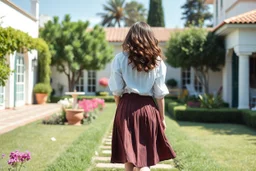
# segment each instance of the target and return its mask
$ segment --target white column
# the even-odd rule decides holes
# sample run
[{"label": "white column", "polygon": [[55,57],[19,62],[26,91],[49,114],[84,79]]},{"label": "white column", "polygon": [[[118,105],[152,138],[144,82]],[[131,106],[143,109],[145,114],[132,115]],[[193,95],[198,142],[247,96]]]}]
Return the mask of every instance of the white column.
[{"label": "white column", "polygon": [[[14,72],[12,72],[9,77],[5,88],[6,94],[6,98],[5,96],[6,101],[4,102],[6,102],[5,106],[7,107],[5,108],[10,108],[14,107],[14,84],[17,84],[14,81]],[[15,70],[15,58],[16,52],[13,54],[11,54],[7,56],[7,61],[9,65],[9,66],[12,71]]]},{"label": "white column", "polygon": [[25,56],[25,65],[26,63],[25,68],[26,66],[25,73],[25,88],[26,86],[25,93],[25,103],[28,104],[32,104],[33,102],[33,95],[34,79],[34,72],[35,72],[33,67],[32,64],[32,60],[35,58],[37,58],[37,51],[33,50],[32,51],[27,53]]},{"label": "white column", "polygon": [[249,55],[245,55],[241,54],[239,56],[239,95],[238,108],[241,109],[248,109],[249,107]]},{"label": "white column", "polygon": [[225,60],[225,65],[223,69],[222,85],[223,87],[223,99],[224,101],[229,103],[230,107],[231,106],[232,100],[232,90],[231,92],[232,88],[232,50],[227,50]]}]

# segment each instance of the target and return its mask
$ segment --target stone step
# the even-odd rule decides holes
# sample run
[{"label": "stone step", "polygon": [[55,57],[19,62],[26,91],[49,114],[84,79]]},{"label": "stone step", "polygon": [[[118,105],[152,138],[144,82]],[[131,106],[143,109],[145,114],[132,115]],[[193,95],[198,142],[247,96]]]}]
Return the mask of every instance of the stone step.
[{"label": "stone step", "polygon": [[110,138],[106,138],[102,141],[112,142],[112,139]]},{"label": "stone step", "polygon": [[110,159],[112,158],[108,157],[93,157],[93,160],[96,162],[100,162],[98,161],[104,162],[102,161],[106,162],[110,162]]},{"label": "stone step", "polygon": [[[96,168],[104,168],[108,169],[106,168],[117,169],[124,169],[124,164],[120,164],[106,163],[97,163],[96,166]],[[151,168],[149,169],[174,169],[174,166],[165,164],[158,164],[154,166],[149,167]]]},{"label": "stone step", "polygon": [[111,145],[111,142],[104,142],[104,145]]},{"label": "stone step", "polygon": [[107,145],[104,145],[100,146],[100,149],[111,149],[111,146]]},{"label": "stone step", "polygon": [[111,154],[111,150],[102,150],[102,154]]}]

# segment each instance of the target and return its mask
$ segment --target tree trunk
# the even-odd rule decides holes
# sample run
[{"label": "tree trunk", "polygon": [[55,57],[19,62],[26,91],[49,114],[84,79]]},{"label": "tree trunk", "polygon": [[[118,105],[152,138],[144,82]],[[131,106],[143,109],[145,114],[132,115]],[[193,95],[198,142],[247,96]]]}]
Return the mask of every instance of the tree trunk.
[{"label": "tree trunk", "polygon": [[199,68],[194,68],[195,74],[197,78],[198,78],[200,83],[202,84],[204,93],[207,94],[209,94],[209,90],[208,77],[208,68],[204,69],[203,67]]}]

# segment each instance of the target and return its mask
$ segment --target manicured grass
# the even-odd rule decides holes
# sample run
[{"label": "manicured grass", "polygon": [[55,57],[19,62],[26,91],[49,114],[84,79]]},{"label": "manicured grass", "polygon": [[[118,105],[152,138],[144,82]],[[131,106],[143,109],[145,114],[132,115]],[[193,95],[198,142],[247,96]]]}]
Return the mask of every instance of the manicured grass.
[{"label": "manicured grass", "polygon": [[[16,129],[0,136],[0,155],[3,153],[9,155],[9,152],[16,150],[25,151],[27,150],[31,152],[32,158],[26,165],[28,167],[24,170],[34,171],[49,170],[57,170],[61,171],[66,170],[76,170],[74,171],[85,170],[90,166],[91,158],[94,154],[94,149],[96,149],[100,143],[101,139],[107,130],[108,126],[110,128],[112,124],[112,120],[114,115],[114,104],[107,104],[103,112],[100,113],[98,118],[92,123],[88,125],[82,126],[63,126],[45,125],[41,124],[41,121],[35,122],[25,126]],[[5,160],[0,160],[0,166],[7,165],[3,162],[6,162],[7,158],[6,156]],[[51,141],[51,137],[55,137],[57,141]],[[6,170],[8,168],[3,168]]]},{"label": "manicured grass", "polygon": [[[16,129],[10,132],[0,135],[0,154],[4,153],[8,156],[3,160],[0,160],[0,166],[7,166],[7,163],[5,163],[10,152],[16,150],[25,151],[27,150],[31,152],[32,159],[26,164],[28,170],[33,170],[40,171],[45,169],[47,165],[53,162],[74,140],[78,138],[79,135],[87,129],[87,126],[76,127],[74,126],[63,126],[45,125],[41,124],[41,121],[39,121]],[[55,137],[57,141],[52,141],[50,137]],[[7,170],[7,168],[4,169]]]},{"label": "manicured grass", "polygon": [[64,152],[45,170],[52,171],[66,171],[70,170],[79,171],[83,171],[91,167],[91,160],[99,146],[102,142],[102,139],[112,126],[112,122],[114,115],[115,105],[113,102],[112,104],[108,104],[106,108],[98,118],[98,119],[88,126],[88,129],[79,136],[79,138],[74,141],[71,146],[68,147],[65,152]]},{"label": "manicured grass", "polygon": [[177,153],[177,157],[175,161],[179,169],[186,170],[200,171],[217,170],[223,171],[224,170],[256,170],[256,159],[255,161],[256,153],[256,131],[252,129],[242,125],[232,124],[210,124],[206,123],[184,122],[177,122],[173,120],[166,116],[167,127],[166,133],[175,150]]},{"label": "manicured grass", "polygon": [[226,170],[214,160],[211,157],[205,149],[199,144],[194,141],[190,136],[183,131],[177,123],[177,122],[166,116],[166,123],[167,125],[166,134],[169,140],[177,155],[177,156],[174,160],[176,164],[176,168],[177,166],[180,170],[189,171],[208,171],[212,170],[217,171],[221,171]]},{"label": "manicured grass", "polygon": [[229,170],[256,170],[256,131],[252,129],[242,125],[230,124],[209,124],[185,122],[179,122],[181,130],[187,134],[193,141],[201,146],[211,157],[214,160]]}]

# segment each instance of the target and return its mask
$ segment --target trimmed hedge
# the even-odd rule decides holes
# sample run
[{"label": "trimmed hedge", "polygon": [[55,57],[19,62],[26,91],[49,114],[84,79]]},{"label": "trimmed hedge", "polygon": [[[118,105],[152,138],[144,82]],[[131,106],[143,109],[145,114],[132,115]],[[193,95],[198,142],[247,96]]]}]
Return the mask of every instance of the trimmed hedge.
[{"label": "trimmed hedge", "polygon": [[169,101],[168,99],[167,105],[167,109],[168,111],[172,116],[174,118],[177,120],[184,121],[200,122],[217,123],[234,123],[245,124],[251,127],[256,128],[256,112],[251,111],[247,110],[242,110],[226,108],[216,109],[195,108],[190,108],[178,103],[174,101]]},{"label": "trimmed hedge", "polygon": [[[115,102],[114,97],[112,96],[78,96],[78,98],[77,96],[78,100],[88,99],[99,98],[104,99],[106,103],[107,102]],[[60,100],[67,98],[71,98],[71,96],[66,96],[67,95],[63,96],[52,96],[51,99],[51,103],[56,103]]]},{"label": "trimmed hedge", "polygon": [[246,110],[247,111],[243,111],[242,114],[242,118],[245,124],[251,127],[256,128],[256,111],[252,111]]}]

